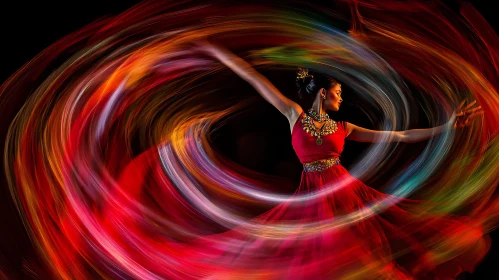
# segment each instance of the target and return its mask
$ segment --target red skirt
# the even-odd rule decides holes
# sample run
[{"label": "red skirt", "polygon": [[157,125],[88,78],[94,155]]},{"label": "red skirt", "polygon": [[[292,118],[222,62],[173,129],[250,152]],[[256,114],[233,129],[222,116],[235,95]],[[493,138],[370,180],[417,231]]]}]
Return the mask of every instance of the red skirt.
[{"label": "red skirt", "polygon": [[[303,172],[300,186],[290,200],[253,219],[250,226],[242,226],[226,232],[201,238],[194,241],[182,253],[186,266],[199,271],[204,276],[210,275],[217,278],[298,279],[339,279],[343,278],[362,279],[436,279],[444,279],[457,276],[461,272],[472,272],[490,248],[490,238],[483,233],[482,227],[466,217],[421,212],[423,202],[391,196],[369,187],[354,177],[341,165],[336,165],[321,172]],[[290,201],[298,198],[313,197],[303,201]],[[317,194],[325,190],[327,194]]]}]

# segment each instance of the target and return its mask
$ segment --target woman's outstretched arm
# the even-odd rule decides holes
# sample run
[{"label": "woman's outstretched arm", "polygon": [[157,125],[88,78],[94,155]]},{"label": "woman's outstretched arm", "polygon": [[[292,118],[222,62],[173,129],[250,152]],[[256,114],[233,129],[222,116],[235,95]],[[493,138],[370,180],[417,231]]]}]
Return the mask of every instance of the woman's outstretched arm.
[{"label": "woman's outstretched arm", "polygon": [[472,108],[476,101],[472,102],[463,109],[464,101],[463,101],[454,117],[446,124],[436,127],[424,129],[414,129],[403,131],[379,131],[363,128],[350,123],[346,123],[347,139],[359,142],[369,142],[373,143],[380,142],[397,142],[412,143],[422,141],[432,137],[441,133],[448,129],[454,129],[466,126],[471,123],[470,121],[477,116],[483,114],[483,111],[480,106]]},{"label": "woman's outstretched arm", "polygon": [[432,137],[441,133],[450,127],[447,124],[432,128],[422,129],[415,129],[403,131],[381,131],[371,130],[357,126],[348,122],[346,127],[347,131],[347,139],[359,142],[368,142],[372,143],[387,142],[397,142],[412,143],[421,141]]},{"label": "woman's outstretched arm", "polygon": [[206,42],[198,43],[198,47],[202,48],[203,52],[207,53],[215,58],[224,64],[232,70],[239,76],[253,86],[258,93],[267,101],[279,110],[282,114],[286,116],[290,122],[297,119],[303,110],[299,105],[283,95],[268,79],[256,71],[249,63],[222,47]]}]

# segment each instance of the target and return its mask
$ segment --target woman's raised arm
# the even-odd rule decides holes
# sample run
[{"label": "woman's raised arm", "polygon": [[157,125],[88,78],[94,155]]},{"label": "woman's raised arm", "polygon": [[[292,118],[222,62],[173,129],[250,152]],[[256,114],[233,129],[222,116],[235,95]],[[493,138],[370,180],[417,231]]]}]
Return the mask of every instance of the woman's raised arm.
[{"label": "woman's raised arm", "polygon": [[231,69],[239,76],[253,86],[258,93],[267,101],[279,110],[282,114],[286,116],[291,123],[294,123],[303,110],[299,105],[283,95],[268,79],[259,73],[248,63],[225,48],[206,42],[202,42],[197,44],[202,50],[203,52],[207,53],[217,59]]}]

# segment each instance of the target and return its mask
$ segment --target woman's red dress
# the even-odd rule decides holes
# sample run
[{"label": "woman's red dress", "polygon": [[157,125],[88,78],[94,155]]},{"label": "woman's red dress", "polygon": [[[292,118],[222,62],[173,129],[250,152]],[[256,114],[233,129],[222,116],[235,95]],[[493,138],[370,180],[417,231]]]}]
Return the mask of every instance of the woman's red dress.
[{"label": "woman's red dress", "polygon": [[[322,171],[310,172],[303,171],[299,187],[291,198],[265,213],[250,220],[251,226],[243,225],[222,233],[209,235],[184,242],[152,241],[152,245],[169,259],[153,261],[148,269],[173,278],[244,279],[450,279],[465,271],[472,272],[490,248],[490,238],[484,234],[482,226],[467,217],[429,213],[421,213],[420,201],[397,197],[380,192],[366,185],[354,177],[339,163]],[[307,163],[341,156],[346,136],[345,122],[338,122],[337,132],[322,136],[323,145],[316,145],[316,137],[306,133],[301,126],[306,113],[302,113],[292,129],[292,145],[301,163]],[[376,207],[376,202],[387,201],[388,207]],[[292,199],[312,197],[310,200],[297,202]],[[331,191],[326,194],[312,196],[322,191]]]},{"label": "woman's red dress", "polygon": [[[201,254],[204,260],[228,266],[215,274],[221,276],[254,276],[258,278],[321,279],[361,278],[380,279],[449,279],[464,271],[471,273],[490,248],[490,238],[484,235],[481,227],[465,217],[414,212],[419,201],[399,198],[379,192],[351,176],[340,163],[320,172],[303,172],[300,185],[293,197],[309,194],[337,186],[333,192],[302,203],[286,202],[255,218],[253,222],[263,225],[304,225],[288,232],[274,235],[271,230],[255,235],[246,234],[244,229],[231,231],[201,239],[195,242],[197,249],[203,251],[208,248],[207,252]],[[302,163],[306,163],[341,156],[346,135],[345,122],[338,122],[338,131],[322,137],[322,145],[316,145],[316,137],[308,134],[302,129],[303,112],[292,129],[292,142],[294,150]],[[369,210],[373,203],[394,198],[397,203],[375,213]],[[368,214],[363,218],[344,220],[352,217],[351,213]],[[317,231],[307,230],[306,226],[317,226]],[[220,246],[220,239],[228,242]]]}]

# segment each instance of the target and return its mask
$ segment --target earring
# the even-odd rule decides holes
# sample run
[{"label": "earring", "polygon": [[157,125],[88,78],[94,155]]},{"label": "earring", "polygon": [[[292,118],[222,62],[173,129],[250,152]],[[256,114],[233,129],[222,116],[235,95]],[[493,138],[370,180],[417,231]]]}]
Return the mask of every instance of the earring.
[{"label": "earring", "polygon": [[326,99],[326,95],[325,94],[321,94],[323,100],[324,99],[325,100]]}]

